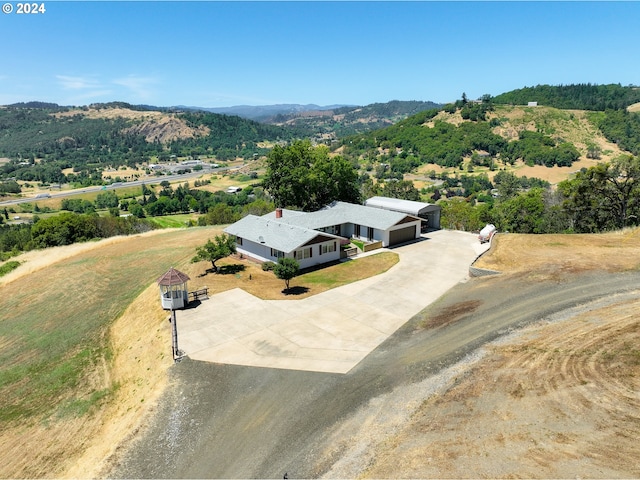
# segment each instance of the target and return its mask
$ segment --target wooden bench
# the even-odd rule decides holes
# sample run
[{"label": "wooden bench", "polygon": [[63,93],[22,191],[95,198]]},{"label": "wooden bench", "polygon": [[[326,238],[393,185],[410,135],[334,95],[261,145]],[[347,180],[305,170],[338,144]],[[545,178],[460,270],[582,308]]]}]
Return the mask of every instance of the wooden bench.
[{"label": "wooden bench", "polygon": [[208,298],[208,287],[204,287],[204,288],[189,292],[189,295],[193,297],[192,300],[199,300],[201,296],[202,297]]}]

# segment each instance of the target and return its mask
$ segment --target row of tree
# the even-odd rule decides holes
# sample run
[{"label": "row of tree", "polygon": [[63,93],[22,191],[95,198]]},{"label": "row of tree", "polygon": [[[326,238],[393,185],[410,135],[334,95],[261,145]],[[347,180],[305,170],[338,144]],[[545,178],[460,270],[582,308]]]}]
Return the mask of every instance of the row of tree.
[{"label": "row of tree", "polygon": [[0,225],[0,252],[10,252],[17,253],[30,250],[55,246],[66,245],[98,238],[106,238],[118,235],[128,235],[140,233],[157,228],[154,224],[146,220],[133,217],[118,217],[110,216],[102,217],[95,214],[77,214],[70,212],[65,212],[46,218],[41,218],[34,216],[32,223],[26,223],[14,225]]},{"label": "row of tree", "polygon": [[498,198],[486,197],[480,203],[477,196],[448,198],[437,201],[442,207],[442,227],[474,231],[489,223],[495,224],[499,230],[520,233],[593,233],[640,225],[640,159],[629,155],[624,155],[610,162],[604,162],[588,169],[582,169],[574,178],[560,182],[555,190],[538,183],[524,189],[520,179],[511,173],[505,172],[494,179]]},{"label": "row of tree", "polygon": [[535,100],[538,104],[563,109],[574,109],[600,111],[611,110],[621,110],[635,103],[640,102],[640,90],[632,85],[624,87],[619,84],[600,85],[588,83],[552,86],[548,85],[539,85],[532,87],[526,87],[507,92],[492,98],[493,103],[498,104],[525,105]]},{"label": "row of tree", "polygon": [[273,210],[273,204],[260,187],[256,188],[250,186],[235,194],[231,194],[221,191],[212,192],[195,188],[190,188],[188,183],[172,188],[169,182],[162,181],[158,192],[143,185],[140,196],[120,199],[114,191],[99,193],[94,201],[70,198],[63,199],[61,203],[61,209],[77,213],[92,213],[98,210],[107,209],[115,211],[115,216],[119,215],[120,210],[124,210],[139,218],[144,218],[148,216],[161,216],[178,213],[187,213],[194,212],[205,214],[200,219],[200,225],[210,225],[232,223],[248,213],[260,215]]}]

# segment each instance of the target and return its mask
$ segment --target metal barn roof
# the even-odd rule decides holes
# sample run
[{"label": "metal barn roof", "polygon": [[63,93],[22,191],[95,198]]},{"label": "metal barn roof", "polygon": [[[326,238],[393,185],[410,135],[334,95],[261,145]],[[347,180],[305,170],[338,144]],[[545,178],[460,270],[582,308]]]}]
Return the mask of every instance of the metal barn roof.
[{"label": "metal barn roof", "polygon": [[425,214],[432,211],[440,210],[441,207],[438,205],[415,201],[406,200],[387,197],[375,196],[365,201],[366,206],[391,210],[417,216],[421,214]]}]

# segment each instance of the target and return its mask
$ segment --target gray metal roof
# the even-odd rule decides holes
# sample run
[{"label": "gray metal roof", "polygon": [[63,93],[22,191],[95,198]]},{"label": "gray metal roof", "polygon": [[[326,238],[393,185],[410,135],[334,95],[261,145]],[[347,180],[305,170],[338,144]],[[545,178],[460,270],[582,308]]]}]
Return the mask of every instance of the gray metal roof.
[{"label": "gray metal roof", "polygon": [[432,204],[421,202],[386,197],[376,196],[366,200],[365,205],[368,206],[378,208],[382,208],[417,216],[424,213],[440,209],[440,206]]},{"label": "gray metal roof", "polygon": [[319,236],[334,238],[340,241],[340,237],[300,226],[285,223],[273,218],[260,217],[253,215],[248,215],[224,229],[224,232],[260,244],[264,244],[269,247],[285,252],[290,252],[304,245]]},{"label": "gray metal roof", "polygon": [[[394,211],[343,202],[334,202],[318,211],[306,213],[302,212],[283,209],[281,218],[277,219],[277,221],[310,229],[318,229],[346,223],[357,224],[383,230],[387,229],[403,221],[407,216],[406,214]],[[262,218],[275,219],[275,211],[263,216]]]}]

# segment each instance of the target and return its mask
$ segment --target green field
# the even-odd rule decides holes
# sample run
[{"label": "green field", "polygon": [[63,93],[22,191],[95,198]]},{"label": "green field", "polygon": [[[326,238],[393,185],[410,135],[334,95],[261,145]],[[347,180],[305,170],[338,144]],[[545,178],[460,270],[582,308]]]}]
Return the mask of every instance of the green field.
[{"label": "green field", "polygon": [[197,225],[198,214],[176,214],[174,215],[170,215],[154,217],[147,217],[149,221],[157,225],[161,228],[182,228],[190,226]]},{"label": "green field", "polygon": [[[91,398],[79,398],[74,395],[83,389],[84,378],[103,360],[110,357],[106,331],[111,324],[137,296],[169,268],[186,264],[193,255],[195,246],[203,242],[212,231],[206,227],[187,231],[174,231],[147,236],[132,237],[123,242],[111,243],[26,275],[4,286],[0,305],[0,394],[3,400],[0,404],[0,425],[42,417],[84,413],[92,405],[110,392],[96,391]],[[55,257],[57,250],[51,249],[49,253]]]}]

